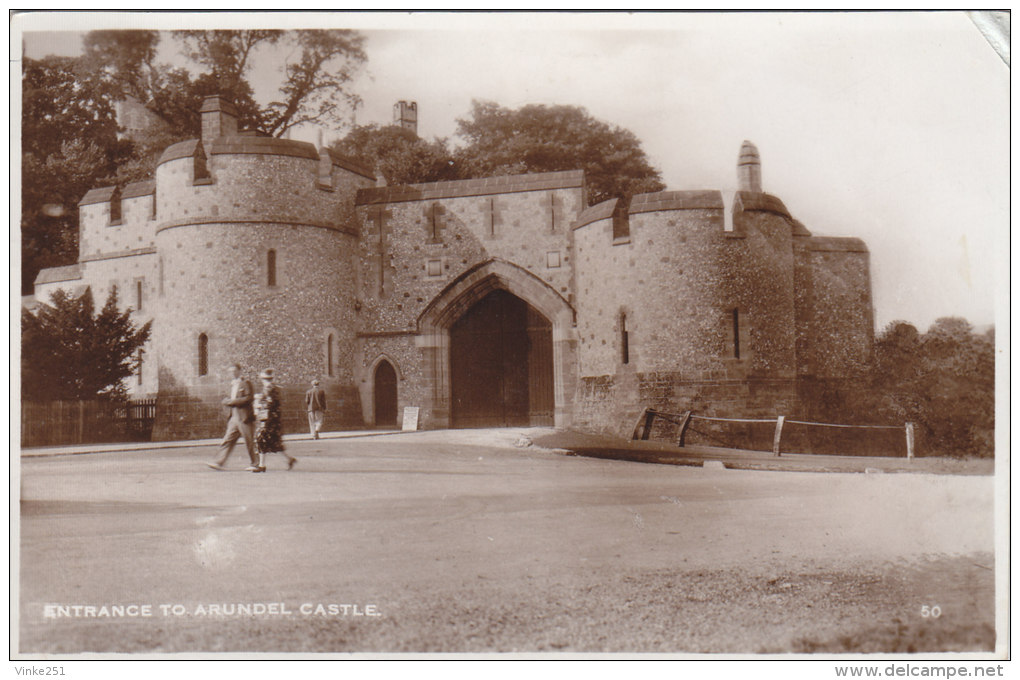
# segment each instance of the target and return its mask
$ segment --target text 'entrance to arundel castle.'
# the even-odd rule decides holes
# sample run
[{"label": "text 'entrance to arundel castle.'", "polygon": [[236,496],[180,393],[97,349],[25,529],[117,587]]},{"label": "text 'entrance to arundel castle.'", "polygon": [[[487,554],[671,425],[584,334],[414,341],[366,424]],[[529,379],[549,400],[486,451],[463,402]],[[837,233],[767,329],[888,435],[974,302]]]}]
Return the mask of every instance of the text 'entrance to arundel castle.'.
[{"label": "text 'entrance to arundel castle.'", "polygon": [[553,385],[552,329],[549,320],[523,300],[506,291],[496,289],[473,306],[450,328],[450,354],[453,427],[532,426],[553,424],[554,399]]}]

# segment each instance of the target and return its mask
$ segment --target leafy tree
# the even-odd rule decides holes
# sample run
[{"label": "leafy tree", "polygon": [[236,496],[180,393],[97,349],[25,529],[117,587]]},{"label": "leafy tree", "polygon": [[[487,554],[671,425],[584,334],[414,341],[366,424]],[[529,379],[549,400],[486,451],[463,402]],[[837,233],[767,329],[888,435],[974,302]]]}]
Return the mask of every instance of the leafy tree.
[{"label": "leafy tree", "polygon": [[103,308],[96,315],[91,288],[76,297],[60,289],[52,295],[52,305],[41,304],[34,312],[22,309],[22,399],[28,401],[77,400],[123,396],[123,380],[137,371],[137,351],[150,337],[151,321],[137,328],[131,320],[131,310],[119,311],[117,289],[113,287]]},{"label": "leafy tree", "polygon": [[[240,123],[275,136],[283,136],[289,129],[306,123],[335,125],[343,122],[345,112],[354,108],[361,100],[347,89],[347,85],[365,61],[364,36],[354,30],[303,30],[289,31],[267,30],[216,30],[212,31],[184,31],[180,34],[191,58],[206,70],[206,79],[197,83],[198,89],[213,90],[231,98],[238,109]],[[285,80],[279,89],[280,97],[261,109],[255,104],[247,77],[254,56],[261,48],[279,44],[296,57],[285,65]]]},{"label": "leafy tree", "polygon": [[[824,422],[870,424],[897,424],[908,422],[915,424],[917,455],[941,455],[953,457],[990,457],[994,455],[994,392],[995,364],[994,329],[978,335],[966,320],[954,317],[938,318],[924,334],[905,321],[893,321],[876,336],[872,366],[864,379],[837,386],[832,385],[815,397],[810,415]],[[875,439],[861,438],[857,445],[866,446]]]},{"label": "leafy tree", "polygon": [[286,66],[286,80],[281,89],[282,99],[269,104],[265,131],[280,137],[293,127],[305,123],[323,124],[343,122],[342,112],[346,109],[353,110],[361,99],[345,87],[367,59],[363,48],[364,36],[353,30],[301,30],[294,33],[300,57]]},{"label": "leafy tree", "polygon": [[991,456],[994,448],[994,331],[977,335],[966,320],[953,317],[937,319],[924,335],[905,322],[894,322],[888,325],[876,340],[875,363],[871,384],[874,412],[890,420],[915,422],[920,448],[950,456]]},{"label": "leafy tree", "polygon": [[458,179],[459,175],[452,155],[448,149],[444,140],[434,140],[430,142],[420,138],[412,131],[396,125],[381,126],[369,125],[356,127],[342,139],[330,145],[334,151],[357,160],[381,173],[388,184],[404,184]]},{"label": "leafy tree", "polygon": [[114,99],[96,86],[98,81],[89,78],[78,58],[52,56],[37,60],[27,58],[23,61],[22,126],[22,151],[32,153],[43,159],[58,151],[62,142],[70,137],[76,137],[111,142],[116,139],[117,127],[112,103]]},{"label": "leafy tree", "polygon": [[637,138],[632,132],[592,118],[585,109],[574,106],[527,105],[515,110],[504,108],[495,103],[475,101],[469,118],[458,119],[458,134],[467,144],[457,153],[463,176],[492,176],[522,173],[584,169],[588,185],[588,202],[593,204],[615,197],[662,190],[664,186],[659,172],[651,166]]},{"label": "leafy tree", "polygon": [[41,268],[74,262],[77,256],[78,201],[100,178],[110,176],[118,165],[129,158],[132,150],[131,144],[117,138],[117,127],[110,98],[80,70],[80,60],[64,57],[48,57],[40,60],[24,59],[21,172],[22,176],[22,293],[30,293],[35,277]]},{"label": "leafy tree", "polygon": [[148,101],[156,90],[160,89],[160,69],[155,62],[156,52],[160,37],[158,31],[144,30],[95,30],[86,34],[83,41],[83,54],[79,61],[78,71],[91,75],[94,85],[99,84],[104,94],[111,97],[116,101],[130,97],[142,102]]},{"label": "leafy tree", "polygon": [[22,227],[22,243],[23,287],[29,291],[39,270],[46,267],[63,265],[75,260],[78,253],[77,202],[90,187],[95,177],[106,173],[110,166],[109,155],[96,144],[78,139],[71,139],[62,143],[58,151],[43,159],[32,153],[22,154],[22,177],[23,195],[21,223]]},{"label": "leafy tree", "polygon": [[[92,31],[86,35],[81,57],[52,57],[23,61],[22,212],[22,294],[30,294],[39,269],[76,261],[78,222],[77,203],[88,189],[106,184],[122,184],[151,176],[160,154],[170,143],[197,136],[200,129],[199,110],[204,97],[216,93],[230,97],[239,111],[239,126],[281,136],[300,123],[334,123],[342,119],[344,110],[358,100],[346,87],[365,59],[362,36],[354,31],[169,31]],[[249,79],[252,58],[259,50],[275,45],[291,54],[277,99],[261,107],[254,99]],[[158,121],[131,139],[119,139],[114,104],[130,97],[146,107]],[[185,69],[157,62],[159,42],[165,36],[181,40],[199,68],[197,75]]]}]

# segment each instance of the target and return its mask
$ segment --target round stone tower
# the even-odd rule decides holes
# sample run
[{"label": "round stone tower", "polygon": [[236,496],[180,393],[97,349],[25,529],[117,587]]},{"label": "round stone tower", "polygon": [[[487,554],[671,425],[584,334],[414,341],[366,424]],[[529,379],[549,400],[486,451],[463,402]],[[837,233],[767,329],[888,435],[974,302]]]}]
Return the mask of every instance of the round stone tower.
[{"label": "round stone tower", "polygon": [[202,107],[202,138],[172,145],[161,155],[156,172],[156,210],[157,298],[154,339],[159,369],[160,410],[155,435],[159,439],[217,435],[224,424],[220,402],[226,388],[225,366],[237,361],[256,386],[258,372],[271,366],[283,391],[285,429],[300,430],[304,421],[303,394],[312,378],[319,378],[326,389],[337,427],[344,413],[360,422],[360,407],[353,383],[352,349],[354,344],[356,283],[351,258],[357,246],[357,229],[348,212],[353,192],[373,181],[308,143],[238,133],[234,108],[219,97],[210,97]]}]

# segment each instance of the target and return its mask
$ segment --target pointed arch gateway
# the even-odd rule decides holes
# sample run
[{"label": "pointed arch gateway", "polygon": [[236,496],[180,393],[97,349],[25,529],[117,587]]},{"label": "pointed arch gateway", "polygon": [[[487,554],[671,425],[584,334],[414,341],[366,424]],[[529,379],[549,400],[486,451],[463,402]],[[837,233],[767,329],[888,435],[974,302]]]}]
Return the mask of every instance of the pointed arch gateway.
[{"label": "pointed arch gateway", "polygon": [[418,340],[429,388],[425,406],[433,427],[464,427],[542,425],[566,426],[570,424],[574,386],[576,381],[574,309],[554,288],[524,268],[503,260],[490,258],[460,275],[432,300],[418,318]]}]

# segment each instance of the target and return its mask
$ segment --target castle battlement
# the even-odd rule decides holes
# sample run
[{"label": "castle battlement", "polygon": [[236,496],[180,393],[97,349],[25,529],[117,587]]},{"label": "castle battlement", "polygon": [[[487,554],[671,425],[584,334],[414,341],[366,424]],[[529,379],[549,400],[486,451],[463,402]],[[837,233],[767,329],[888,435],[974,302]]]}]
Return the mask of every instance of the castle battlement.
[{"label": "castle battlement", "polygon": [[121,299],[155,328],[135,393],[159,395],[156,436],[170,438],[218,435],[224,366],[237,360],[249,376],[272,366],[284,391],[285,427],[298,432],[304,423],[302,395],[312,377],[320,379],[331,402],[331,427],[397,424],[401,406],[418,406],[425,427],[532,424],[615,430],[638,405],[736,415],[792,413],[806,382],[851,377],[869,358],[873,331],[867,247],[858,239],[813,236],[776,197],[761,191],[761,158],[753,144],[744,141],[737,162],[738,190],[731,197],[713,190],[659,191],[585,206],[585,174],[580,170],[378,187],[373,170],[313,144],[240,132],[232,104],[214,96],[203,103],[201,137],[171,145],[161,154],[153,180],[90,190],[80,202],[81,248],[78,264],[41,271],[36,294],[88,285],[99,295],[113,285],[126,292]]}]

